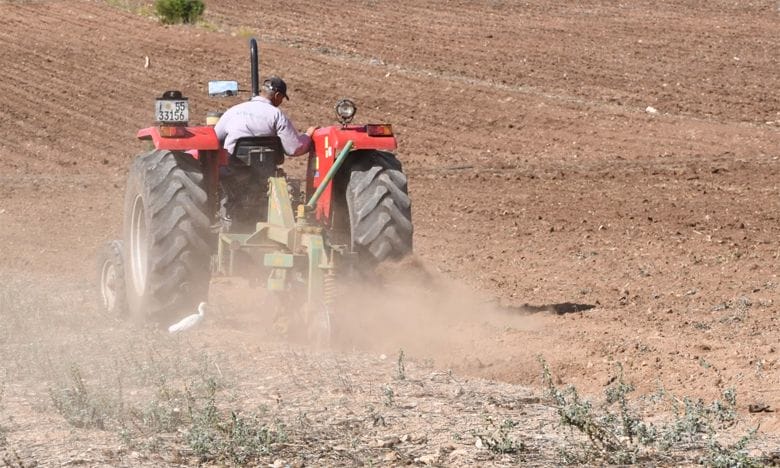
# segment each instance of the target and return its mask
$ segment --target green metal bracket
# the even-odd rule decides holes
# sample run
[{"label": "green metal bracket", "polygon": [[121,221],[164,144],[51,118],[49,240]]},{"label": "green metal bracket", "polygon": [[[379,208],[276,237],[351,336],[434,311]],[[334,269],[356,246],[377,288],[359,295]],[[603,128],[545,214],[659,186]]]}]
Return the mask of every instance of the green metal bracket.
[{"label": "green metal bracket", "polygon": [[271,271],[267,283],[267,289],[270,291],[284,291],[286,287],[287,277],[287,269],[276,268]]},{"label": "green metal bracket", "polygon": [[324,270],[320,267],[323,259],[327,260],[322,236],[317,234],[303,234],[302,239],[302,244],[306,249],[308,256],[308,292],[307,299],[311,305],[323,302],[324,282]]},{"label": "green metal bracket", "polygon": [[269,190],[267,222],[263,223],[258,223],[257,228],[258,232],[265,228],[267,229],[267,234],[268,239],[283,244],[289,248],[292,248],[294,241],[294,234],[295,220],[287,184],[287,180],[283,177],[271,177],[269,180]]},{"label": "green metal bracket", "polygon": [[269,183],[268,213],[267,223],[273,226],[278,226],[288,228],[294,227],[295,221],[293,214],[293,210],[288,189],[287,180],[283,177],[271,177],[268,179]]},{"label": "green metal bracket", "polygon": [[294,255],[288,254],[275,252],[273,253],[268,253],[264,255],[264,266],[268,267],[277,268],[292,268],[294,263]]},{"label": "green metal bracket", "polygon": [[[263,267],[270,269],[267,281],[267,288],[272,291],[282,291],[286,289],[297,265],[303,266],[304,260],[307,264],[307,302],[316,307],[325,306],[327,277],[333,274],[333,253],[326,250],[321,227],[308,223],[307,216],[303,215],[296,220],[291,202],[286,177],[270,177],[269,180],[267,221],[257,223],[255,232],[246,234],[230,233],[220,233],[217,260],[220,273],[231,275],[235,273],[235,253],[242,250],[249,250],[262,254]],[[299,213],[312,210],[341,167],[353,146],[351,139],[340,151],[332,166],[305,207],[299,206]]]},{"label": "green metal bracket", "polygon": [[310,200],[307,202],[306,206],[309,210],[314,208],[318,200],[344,162],[353,145],[353,141],[349,140],[339,154],[330,169],[325,176]]}]

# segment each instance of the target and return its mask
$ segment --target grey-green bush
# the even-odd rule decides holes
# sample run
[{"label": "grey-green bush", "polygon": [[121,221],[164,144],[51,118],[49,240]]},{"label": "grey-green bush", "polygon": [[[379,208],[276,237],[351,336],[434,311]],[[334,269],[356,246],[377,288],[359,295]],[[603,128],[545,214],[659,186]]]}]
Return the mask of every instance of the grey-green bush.
[{"label": "grey-green bush", "polygon": [[193,23],[198,20],[205,10],[205,6],[202,0],[155,0],[155,12],[162,22],[166,24],[183,23]]}]

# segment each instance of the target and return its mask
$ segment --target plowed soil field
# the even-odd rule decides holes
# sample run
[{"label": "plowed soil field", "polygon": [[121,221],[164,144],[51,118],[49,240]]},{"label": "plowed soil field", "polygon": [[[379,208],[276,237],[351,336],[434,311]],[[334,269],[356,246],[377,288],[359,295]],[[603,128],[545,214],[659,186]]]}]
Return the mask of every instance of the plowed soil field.
[{"label": "plowed soil field", "polygon": [[[8,466],[349,465],[557,465],[564,429],[543,387],[541,357],[558,386],[570,385],[596,402],[619,373],[643,396],[658,390],[710,402],[733,388],[742,425],[759,428],[753,453],[771,454],[780,440],[780,320],[780,67],[780,5],[773,1],[426,1],[209,1],[199,25],[161,25],[146,1],[0,1],[0,449]],[[358,121],[393,123],[413,202],[415,255],[381,271],[382,284],[353,290],[361,323],[344,342],[324,350],[286,341],[273,332],[261,292],[238,280],[214,279],[210,301],[215,307],[198,329],[177,338],[103,315],[97,303],[95,253],[106,240],[120,237],[125,178],[132,159],[146,148],[134,133],[153,123],[153,99],[170,88],[188,95],[195,122],[246,98],[214,100],[205,94],[210,79],[236,79],[249,86],[248,37],[260,41],[260,74],[285,77],[291,99],[282,107],[299,127],[334,124],[334,102],[348,96],[358,104]],[[194,409],[210,402],[224,415],[233,411],[233,449],[197,438]],[[262,450],[245,460],[236,455],[237,420],[263,428]],[[289,173],[303,173],[303,160],[289,160]],[[691,462],[684,457],[656,459],[655,463]]]}]

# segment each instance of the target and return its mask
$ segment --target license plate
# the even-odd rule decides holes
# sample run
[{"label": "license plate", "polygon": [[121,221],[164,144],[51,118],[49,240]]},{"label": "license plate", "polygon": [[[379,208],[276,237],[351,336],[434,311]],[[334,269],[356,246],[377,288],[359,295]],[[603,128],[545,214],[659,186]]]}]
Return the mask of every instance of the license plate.
[{"label": "license plate", "polygon": [[156,100],[156,110],[155,108],[156,121],[164,123],[186,123],[189,119],[188,102],[185,100]]}]

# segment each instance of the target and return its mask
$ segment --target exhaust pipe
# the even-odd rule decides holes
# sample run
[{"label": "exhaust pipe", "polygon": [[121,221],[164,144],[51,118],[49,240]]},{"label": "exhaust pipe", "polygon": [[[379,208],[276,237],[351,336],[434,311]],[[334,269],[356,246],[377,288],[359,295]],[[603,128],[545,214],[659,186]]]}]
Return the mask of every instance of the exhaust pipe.
[{"label": "exhaust pipe", "polygon": [[250,38],[250,57],[251,75],[252,93],[252,97],[259,96],[259,74],[258,70],[259,64],[258,51],[257,42],[255,38]]}]

